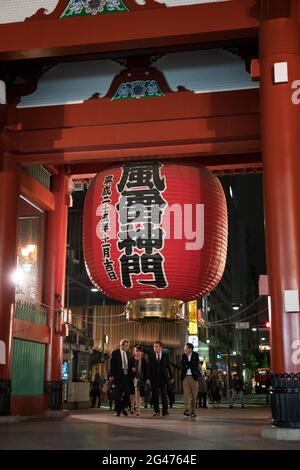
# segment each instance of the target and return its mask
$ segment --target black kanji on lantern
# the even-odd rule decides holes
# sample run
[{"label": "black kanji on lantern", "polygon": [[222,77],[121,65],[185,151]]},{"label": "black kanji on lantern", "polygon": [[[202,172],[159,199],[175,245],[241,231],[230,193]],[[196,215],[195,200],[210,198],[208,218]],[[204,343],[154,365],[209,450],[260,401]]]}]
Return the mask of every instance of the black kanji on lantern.
[{"label": "black kanji on lantern", "polygon": [[101,231],[102,235],[101,240],[101,244],[103,261],[103,265],[107,275],[109,279],[113,281],[118,279],[114,269],[114,262],[111,258],[111,242],[109,233],[110,231],[110,216],[109,211],[111,211],[111,197],[112,193],[111,188],[113,181],[113,175],[107,175],[103,181],[101,198]]},{"label": "black kanji on lantern", "polygon": [[117,208],[119,211],[121,224],[134,222],[139,223],[151,222],[157,224],[161,223],[162,210],[166,205],[165,200],[161,197],[160,193],[156,188],[151,190],[145,190],[123,191]]},{"label": "black kanji on lantern", "polygon": [[134,274],[139,274],[141,273],[140,264],[140,258],[138,254],[136,254],[129,256],[124,254],[119,258],[121,266],[121,275],[122,283],[124,287],[128,288],[132,287],[131,275]]},{"label": "black kanji on lantern", "polygon": [[129,189],[135,187],[141,188],[146,187],[150,189],[154,187],[161,191],[165,191],[165,179],[160,177],[160,167],[163,165],[159,162],[144,162],[142,163],[136,163],[124,164],[122,168],[123,171],[121,179],[117,186],[119,193],[122,193],[126,187]]},{"label": "black kanji on lantern", "polygon": [[103,191],[102,195],[105,197],[106,196],[111,196],[112,192],[111,194],[111,189],[110,185],[106,184],[108,185],[106,185],[103,187]]},{"label": "black kanji on lantern", "polygon": [[[123,230],[119,233],[119,239],[122,240],[118,242],[118,247],[121,251],[125,249],[125,253],[128,255],[132,254],[133,248],[135,247],[140,250],[144,250],[146,254],[151,254],[154,249],[160,250],[163,246],[163,237],[164,233],[162,229],[158,227],[155,227],[152,223],[142,224],[141,228],[133,229],[135,228],[129,228],[128,231]],[[133,227],[133,224],[130,225]]]},{"label": "black kanji on lantern", "polygon": [[154,285],[159,288],[165,288],[167,285],[164,274],[163,270],[163,266],[164,258],[160,253],[156,253],[151,255],[145,255],[145,254],[141,256],[141,265],[143,274],[154,273],[155,284],[152,280],[139,280],[138,283],[143,284]]},{"label": "black kanji on lantern", "polygon": [[164,260],[163,256],[159,252],[154,254],[150,255],[143,254],[143,255],[134,254],[130,256],[124,254],[120,257],[122,282],[124,287],[128,288],[132,287],[131,275],[146,274],[153,273],[153,279],[147,280],[138,280],[138,284],[150,285],[154,286],[158,288],[165,288],[167,285],[163,268],[163,264]]},{"label": "black kanji on lantern", "polygon": [[105,184],[109,184],[113,183],[113,177],[112,175],[109,175],[105,176],[104,182]]},{"label": "black kanji on lantern", "polygon": [[[164,246],[164,232],[161,226],[163,211],[167,204],[162,195],[166,188],[165,178],[160,175],[161,162],[143,163],[125,164],[122,168],[122,176],[117,186],[120,196],[117,206],[119,217],[118,249],[123,253],[120,258],[122,284],[127,288],[132,287],[132,275],[139,276],[136,282],[153,286],[164,289],[167,285],[164,269],[164,256],[159,252]],[[139,279],[151,273],[153,278]]]}]

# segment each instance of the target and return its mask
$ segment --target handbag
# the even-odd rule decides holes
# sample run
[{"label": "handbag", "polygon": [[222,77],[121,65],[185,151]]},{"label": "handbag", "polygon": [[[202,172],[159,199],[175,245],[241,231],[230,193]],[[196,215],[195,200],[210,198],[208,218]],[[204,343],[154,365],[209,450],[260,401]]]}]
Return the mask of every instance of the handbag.
[{"label": "handbag", "polygon": [[107,394],[109,388],[107,380],[103,385],[102,390],[103,393],[106,394]]}]

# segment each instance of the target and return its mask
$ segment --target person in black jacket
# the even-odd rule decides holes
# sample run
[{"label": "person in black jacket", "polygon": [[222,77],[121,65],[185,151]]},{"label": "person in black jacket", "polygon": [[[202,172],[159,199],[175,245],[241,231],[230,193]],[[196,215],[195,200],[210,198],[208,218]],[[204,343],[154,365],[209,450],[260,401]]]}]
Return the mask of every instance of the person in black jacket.
[{"label": "person in black jacket", "polygon": [[230,402],[230,408],[232,409],[234,405],[234,401],[239,397],[241,401],[241,407],[245,409],[244,402],[244,391],[245,391],[243,382],[243,378],[236,373],[234,373],[231,380],[231,384],[230,397],[231,395]]},{"label": "person in black jacket", "polygon": [[173,375],[168,355],[162,351],[162,343],[159,341],[155,341],[153,348],[154,352],[149,358],[149,377],[151,384],[153,407],[155,412],[153,416],[160,416],[159,399],[159,391],[161,395],[162,407],[162,412],[163,416],[169,415],[168,410],[167,385],[169,380],[173,383]]},{"label": "person in black jacket", "polygon": [[126,338],[120,341],[120,348],[112,352],[110,362],[110,381],[114,381],[115,387],[115,407],[116,411],[115,416],[120,416],[121,412],[127,417],[128,412],[124,409],[129,405],[130,382],[130,373],[129,368],[130,356],[128,352],[129,346],[129,342]]},{"label": "person in black jacket", "polygon": [[200,375],[199,362],[199,354],[193,351],[194,347],[192,343],[186,343],[184,348],[184,352],[181,359],[181,380],[183,384],[184,400],[184,405],[185,409],[184,414],[186,416],[196,417],[195,411],[197,399],[198,391],[198,380]]},{"label": "person in black jacket", "polygon": [[101,380],[100,375],[98,372],[96,372],[94,380],[92,383],[91,388],[92,403],[91,407],[93,408],[95,407],[97,398],[98,398],[98,408],[100,408],[101,404],[101,386],[103,385],[103,381]]}]

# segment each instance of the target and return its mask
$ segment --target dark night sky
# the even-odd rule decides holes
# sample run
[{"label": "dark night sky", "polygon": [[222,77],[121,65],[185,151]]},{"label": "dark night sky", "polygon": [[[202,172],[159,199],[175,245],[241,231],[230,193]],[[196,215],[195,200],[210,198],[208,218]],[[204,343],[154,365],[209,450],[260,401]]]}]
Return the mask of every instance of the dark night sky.
[{"label": "dark night sky", "polygon": [[232,176],[232,185],[236,204],[239,215],[246,225],[248,230],[251,243],[251,256],[255,269],[258,274],[266,274],[265,250],[264,229],[263,193],[262,182],[262,174],[249,174],[251,175]]}]

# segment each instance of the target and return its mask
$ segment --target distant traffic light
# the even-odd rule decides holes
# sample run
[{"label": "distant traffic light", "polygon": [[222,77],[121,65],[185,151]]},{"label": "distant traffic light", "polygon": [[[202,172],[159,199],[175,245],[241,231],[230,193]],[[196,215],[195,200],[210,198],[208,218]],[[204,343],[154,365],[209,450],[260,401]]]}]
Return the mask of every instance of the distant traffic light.
[{"label": "distant traffic light", "polygon": [[222,356],[219,352],[217,355],[217,359],[220,360],[222,359]]},{"label": "distant traffic light", "polygon": [[262,323],[259,323],[258,327],[260,328],[258,329],[267,329],[271,327],[269,326],[271,326],[269,321],[266,321]]}]

